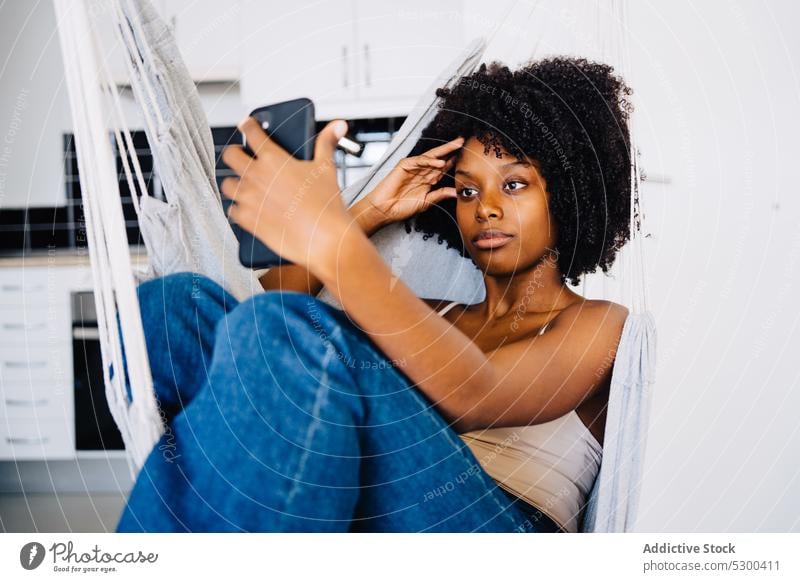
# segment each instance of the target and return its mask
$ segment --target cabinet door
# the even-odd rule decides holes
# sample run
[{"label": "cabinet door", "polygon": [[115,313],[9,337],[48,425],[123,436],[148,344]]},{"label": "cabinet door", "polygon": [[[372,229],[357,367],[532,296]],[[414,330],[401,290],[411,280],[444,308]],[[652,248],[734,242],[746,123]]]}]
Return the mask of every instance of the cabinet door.
[{"label": "cabinet door", "polygon": [[0,427],[0,460],[42,460],[70,459],[75,457],[74,430],[71,419],[67,420],[63,418],[3,418]]},{"label": "cabinet door", "polygon": [[463,17],[461,0],[445,0],[434,2],[423,0],[407,0],[397,3],[356,0],[358,72],[357,90],[359,98],[366,100],[416,98],[433,82],[441,71],[463,48]]},{"label": "cabinet door", "polygon": [[309,97],[317,103],[345,102],[354,100],[355,73],[353,40],[355,33],[352,1],[324,2],[305,0],[290,3],[264,2],[253,0],[244,0],[242,11],[242,37],[239,44],[242,52],[241,94],[244,104],[249,108],[298,97]]},{"label": "cabinet door", "polygon": [[237,0],[222,2],[215,0],[161,0],[163,4],[162,14],[167,23],[172,27],[178,47],[194,81],[234,81],[239,79],[241,63],[240,56],[240,21],[241,3]]},{"label": "cabinet door", "polygon": [[[90,20],[97,37],[98,47],[98,56],[104,61],[113,82],[118,85],[130,85],[130,75],[128,69],[125,47],[112,20],[114,13],[110,5],[101,10],[90,10]],[[164,12],[163,0],[151,0],[151,3],[157,12],[163,16]]]},{"label": "cabinet door", "polygon": [[[177,46],[193,80],[198,82],[209,81],[238,81],[241,66],[240,53],[240,15],[241,5],[238,0],[231,0],[223,4],[212,0],[151,0],[153,6],[173,32]],[[126,85],[130,83],[123,44],[118,40],[116,30],[111,26],[110,11],[97,11],[93,16],[103,57],[106,61],[113,79],[117,84]]]}]

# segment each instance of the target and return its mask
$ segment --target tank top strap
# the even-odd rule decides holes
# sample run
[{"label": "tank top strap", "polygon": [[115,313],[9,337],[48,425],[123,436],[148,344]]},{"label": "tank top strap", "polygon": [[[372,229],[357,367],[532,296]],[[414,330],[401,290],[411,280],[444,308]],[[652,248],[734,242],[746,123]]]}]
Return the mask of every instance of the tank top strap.
[{"label": "tank top strap", "polygon": [[451,308],[459,303],[456,301],[451,301],[450,303],[440,310],[438,311],[438,315],[440,316],[444,316]]},{"label": "tank top strap", "polygon": [[549,320],[551,321],[546,322],[542,328],[539,331],[537,335],[542,335],[545,331],[551,322],[553,320]]},{"label": "tank top strap", "polygon": [[[452,301],[444,307],[438,311],[438,316],[443,316],[456,305],[459,303],[456,301]],[[544,324],[544,325],[539,331],[537,335],[542,335],[548,327],[552,320],[550,320]]]}]

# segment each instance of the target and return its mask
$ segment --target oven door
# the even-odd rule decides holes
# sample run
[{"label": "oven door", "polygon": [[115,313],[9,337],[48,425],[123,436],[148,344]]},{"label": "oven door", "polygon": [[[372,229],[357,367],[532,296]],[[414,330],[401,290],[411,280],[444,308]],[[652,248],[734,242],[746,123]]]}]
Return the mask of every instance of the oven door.
[{"label": "oven door", "polygon": [[102,358],[92,292],[73,293],[73,318],[72,335],[73,339],[74,398],[76,451],[96,450],[124,450],[122,437],[111,414],[106,398]]}]

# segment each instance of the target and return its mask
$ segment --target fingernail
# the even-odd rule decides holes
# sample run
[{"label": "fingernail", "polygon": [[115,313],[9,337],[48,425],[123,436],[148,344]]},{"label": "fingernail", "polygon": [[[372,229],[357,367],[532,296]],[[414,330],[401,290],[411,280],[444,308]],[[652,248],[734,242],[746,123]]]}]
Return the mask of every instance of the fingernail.
[{"label": "fingernail", "polygon": [[346,134],[347,130],[347,123],[343,120],[338,120],[334,126],[334,133],[337,138],[341,138]]}]

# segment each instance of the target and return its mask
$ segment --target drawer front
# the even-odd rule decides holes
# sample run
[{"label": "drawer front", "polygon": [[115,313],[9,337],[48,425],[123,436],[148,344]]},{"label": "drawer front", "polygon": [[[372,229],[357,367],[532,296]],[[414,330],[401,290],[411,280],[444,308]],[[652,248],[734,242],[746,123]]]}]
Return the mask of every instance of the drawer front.
[{"label": "drawer front", "polygon": [[48,299],[59,298],[65,293],[59,285],[58,277],[54,275],[51,280],[46,272],[37,270],[14,272],[3,271],[0,275],[0,306],[17,306],[22,304],[44,306],[48,305]]},{"label": "drawer front", "polygon": [[59,305],[52,308],[35,307],[26,305],[16,307],[0,306],[0,346],[19,346],[24,345],[43,346],[69,342],[70,338],[71,324],[67,305]]},{"label": "drawer front", "polygon": [[69,296],[71,290],[90,290],[92,286],[91,270],[88,266],[76,267],[62,267],[56,265],[19,268],[0,268],[0,306],[15,306],[24,305],[45,307],[55,305],[69,309]]},{"label": "drawer front", "polygon": [[74,430],[70,419],[32,421],[24,419],[14,419],[0,425],[0,459],[5,460],[65,459],[75,458]]},{"label": "drawer front", "polygon": [[29,387],[12,387],[4,386],[0,393],[0,422],[25,419],[34,422],[38,419],[64,419],[69,422],[74,416],[72,393],[55,393],[49,385],[33,384]]},{"label": "drawer front", "polygon": [[17,385],[31,386],[35,384],[45,384],[50,386],[55,393],[62,393],[72,389],[73,381],[72,358],[72,351],[70,343],[61,343],[53,346],[39,347],[14,347],[4,346],[0,347],[0,387]]}]

